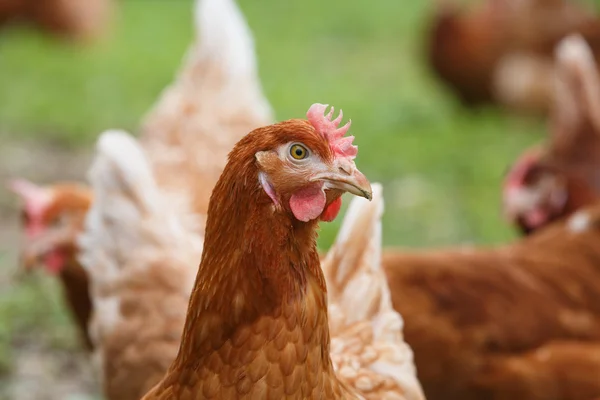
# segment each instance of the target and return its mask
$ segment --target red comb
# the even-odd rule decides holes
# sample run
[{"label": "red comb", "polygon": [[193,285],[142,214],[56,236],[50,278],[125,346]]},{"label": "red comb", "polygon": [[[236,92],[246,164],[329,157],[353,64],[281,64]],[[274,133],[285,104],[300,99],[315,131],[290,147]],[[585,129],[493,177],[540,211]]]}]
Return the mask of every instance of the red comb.
[{"label": "red comb", "polygon": [[505,187],[508,189],[516,187],[521,187],[524,183],[525,179],[534,165],[538,163],[541,155],[541,149],[537,146],[529,149],[524,152],[513,166],[509,172],[505,179]]},{"label": "red comb", "polygon": [[23,179],[14,179],[9,182],[7,186],[12,191],[18,195],[24,200],[25,206],[25,210],[32,215],[40,215],[47,206],[51,203],[52,199],[51,193],[48,189],[41,187]]},{"label": "red comb", "polygon": [[329,143],[332,150],[336,155],[346,157],[355,158],[357,154],[357,146],[352,144],[354,136],[343,137],[349,129],[351,125],[351,121],[339,128],[338,127],[343,117],[343,112],[340,110],[338,117],[333,120],[334,107],[332,107],[327,115],[324,114],[328,106],[327,104],[314,103],[309,109],[307,113],[307,119],[317,132],[323,136]]}]

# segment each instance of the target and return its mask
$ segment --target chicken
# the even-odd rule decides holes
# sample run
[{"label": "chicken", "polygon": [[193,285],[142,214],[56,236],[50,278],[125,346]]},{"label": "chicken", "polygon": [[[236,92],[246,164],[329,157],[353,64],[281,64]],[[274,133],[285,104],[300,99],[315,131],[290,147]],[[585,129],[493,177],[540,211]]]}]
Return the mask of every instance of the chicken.
[{"label": "chicken", "polygon": [[495,248],[455,249],[421,252],[385,251],[382,261],[388,280],[394,307],[405,319],[404,336],[414,352],[418,376],[428,400],[509,400],[583,400],[600,397],[600,251],[597,244],[600,239],[600,205],[596,204],[514,243]]},{"label": "chicken", "polygon": [[449,85],[466,105],[475,105],[491,101],[493,97],[491,85],[493,70],[501,54],[505,52],[508,33],[503,29],[498,29],[502,24],[502,15],[497,8],[498,2],[490,0],[483,2],[475,9],[468,12],[461,11],[456,3],[449,1],[440,1],[434,4],[436,8],[430,24],[427,39],[428,61],[432,68],[443,81]]},{"label": "chicken", "polygon": [[91,300],[89,296],[87,275],[76,259],[78,250],[75,243],[76,235],[82,230],[84,219],[91,201],[91,194],[87,188],[70,183],[58,184],[48,187],[39,187],[30,182],[22,180],[16,180],[10,183],[10,188],[20,196],[24,202],[23,219],[27,241],[27,245],[22,254],[22,263],[27,271],[41,263],[50,274],[57,275],[61,281],[66,301],[80,330],[86,346],[91,349],[91,342],[87,332],[87,328],[91,313]]},{"label": "chicken", "polygon": [[473,106],[492,102],[501,104],[515,110],[538,113],[548,111],[554,74],[552,59],[554,47],[564,36],[579,31],[595,44],[600,36],[600,20],[592,11],[573,1],[561,0],[488,0],[470,10],[460,10],[454,2],[446,1],[440,3],[432,20],[428,37],[429,62],[438,76],[454,90],[465,104]]},{"label": "chicken", "polygon": [[[346,305],[340,305],[333,321],[333,332],[340,332],[338,344],[330,341],[325,280],[315,243],[318,220],[333,220],[340,209],[341,193],[346,192],[372,199],[370,183],[356,168],[353,160],[358,150],[352,144],[353,137],[343,137],[350,125],[338,128],[342,115],[331,121],[333,110],[324,118],[325,105],[315,104],[307,112],[308,121],[292,120],[254,130],[241,140],[230,153],[228,163],[214,189],[209,206],[203,253],[191,298],[179,353],[163,379],[144,399],[219,398],[340,398],[420,398],[418,387],[406,397],[396,376],[403,375],[401,362],[406,359],[405,346],[390,346],[396,340],[401,342],[399,318],[373,292],[370,303],[358,316],[374,317],[369,327],[353,319]],[[376,287],[385,281],[368,267],[352,273],[346,269],[354,267],[338,249],[329,261],[329,271],[338,286],[347,280],[353,284],[369,282],[375,292],[384,296],[386,287]],[[336,359],[340,371],[346,368],[349,379],[335,372],[330,352],[335,347],[348,355]],[[349,223],[352,231],[362,228],[355,213]],[[363,354],[357,349],[363,341],[373,346]],[[338,288],[335,298],[344,300],[348,295]],[[353,377],[350,369],[358,362],[359,369]],[[370,219],[374,218],[378,210],[373,208]],[[385,361],[396,362],[397,369]],[[368,375],[380,375],[378,381]]]},{"label": "chicken", "polygon": [[600,176],[598,172],[600,165],[600,80],[593,57],[589,48],[580,36],[575,35],[564,38],[557,50],[557,76],[553,111],[551,118],[550,139],[546,144],[529,149],[518,159],[505,178],[503,190],[504,213],[508,221],[516,225],[523,233],[528,234],[555,220],[568,216],[581,207],[591,204],[600,199]]},{"label": "chicken", "polygon": [[105,32],[113,13],[114,4],[112,0],[87,0],[83,2],[79,0],[0,0],[0,26],[14,22],[27,21],[48,32],[65,37],[87,40],[96,38]]},{"label": "chicken", "polygon": [[138,143],[130,136],[120,131],[109,131],[101,135],[97,145],[97,155],[89,175],[94,191],[95,199],[86,217],[86,226],[79,240],[81,249],[80,260],[88,272],[94,313],[89,327],[106,399],[137,400],[158,382],[177,353],[195,271],[191,266],[202,250],[202,235],[190,228],[189,215],[171,204],[171,198],[162,192],[155,179],[150,165]]},{"label": "chicken", "polygon": [[[245,134],[256,127],[270,123],[273,117],[270,107],[262,92],[257,72],[252,36],[233,0],[204,0],[197,2],[195,19],[198,37],[197,41],[189,50],[183,66],[174,83],[166,89],[152,110],[144,119],[141,138],[152,162],[152,167],[161,188],[168,191],[172,202],[188,209],[196,232],[202,231],[210,191],[225,163],[227,151]],[[85,281],[63,281],[66,291],[87,292]],[[80,211],[80,207],[69,209],[70,203],[61,203],[61,207],[56,210],[57,217]],[[54,234],[50,234],[44,239],[46,252],[59,245]],[[25,248],[24,253],[36,253],[40,247],[32,243]],[[75,270],[85,273],[74,257],[69,261]],[[52,191],[61,193],[65,185],[51,186]],[[88,187],[85,198],[91,201],[92,193]],[[67,244],[75,250],[76,246],[72,240]],[[78,301],[74,307],[84,303]]]}]

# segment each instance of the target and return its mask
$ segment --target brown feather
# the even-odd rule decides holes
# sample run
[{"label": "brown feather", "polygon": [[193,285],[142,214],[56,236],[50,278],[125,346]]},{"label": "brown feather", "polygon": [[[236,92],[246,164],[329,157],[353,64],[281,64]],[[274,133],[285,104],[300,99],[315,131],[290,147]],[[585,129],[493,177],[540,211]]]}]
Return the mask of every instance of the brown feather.
[{"label": "brown feather", "polygon": [[384,252],[383,263],[390,285],[394,307],[405,319],[405,338],[414,351],[418,376],[429,400],[476,399],[580,400],[600,396],[600,276],[600,252],[597,244],[600,239],[600,209],[596,207],[574,215],[571,219],[547,228],[525,239],[503,247],[483,249],[458,249],[424,253]]}]

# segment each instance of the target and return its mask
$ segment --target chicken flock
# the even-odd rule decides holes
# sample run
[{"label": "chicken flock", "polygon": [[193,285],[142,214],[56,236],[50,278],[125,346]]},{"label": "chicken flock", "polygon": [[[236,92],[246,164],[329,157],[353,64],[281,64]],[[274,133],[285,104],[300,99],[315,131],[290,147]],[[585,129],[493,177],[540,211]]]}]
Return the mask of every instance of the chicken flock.
[{"label": "chicken flock", "polygon": [[[116,129],[100,134],[87,185],[66,181],[43,187],[19,178],[8,184],[21,199],[25,244],[21,259],[25,269],[40,266],[60,279],[67,304],[95,366],[107,400],[162,399],[229,399],[592,400],[600,398],[600,282],[600,123],[600,76],[595,58],[600,19],[584,6],[561,0],[486,0],[466,11],[447,1],[437,4],[429,32],[429,60],[434,71],[470,106],[491,101],[512,108],[549,115],[548,141],[524,151],[507,173],[502,192],[505,218],[523,234],[513,242],[495,247],[463,247],[417,251],[382,247],[383,188],[360,173],[360,158],[342,111],[317,102],[293,119],[276,123],[271,107],[261,89],[251,31],[234,0],[196,0],[194,11],[196,36],[176,77],[141,123],[137,137]],[[345,192],[353,195],[334,244],[325,255],[316,250],[317,225],[337,218]]]}]

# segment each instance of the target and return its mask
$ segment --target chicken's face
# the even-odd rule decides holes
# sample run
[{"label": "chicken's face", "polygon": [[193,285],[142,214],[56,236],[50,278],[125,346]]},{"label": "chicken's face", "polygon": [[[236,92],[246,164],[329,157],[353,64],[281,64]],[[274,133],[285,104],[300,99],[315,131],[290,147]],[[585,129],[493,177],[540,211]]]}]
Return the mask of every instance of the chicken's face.
[{"label": "chicken's face", "polygon": [[536,148],[525,153],[510,170],[505,180],[503,194],[504,217],[510,222],[519,226],[523,233],[528,234],[554,220],[562,215],[566,206],[568,198],[567,182],[558,171],[542,162],[540,149]]},{"label": "chicken's face", "polygon": [[312,106],[308,113],[309,123],[297,121],[296,128],[292,134],[285,134],[281,136],[284,141],[271,149],[255,153],[259,171],[259,183],[274,204],[275,208],[292,214],[297,220],[305,222],[318,219],[331,222],[340,210],[342,193],[347,192],[370,199],[371,195],[371,187],[369,181],[357,168],[353,160],[356,154],[356,147],[352,145],[352,137],[342,137],[350,125],[338,128],[342,115],[332,122],[331,117],[333,110],[326,117],[322,116],[326,106],[318,104]]},{"label": "chicken's face", "polygon": [[91,202],[91,195],[87,189],[75,185],[67,184],[48,187],[40,187],[30,182],[23,180],[16,180],[10,183],[10,188],[22,198],[24,205],[22,212],[22,221],[25,231],[26,242],[21,254],[21,260],[25,269],[29,270],[38,265],[42,265],[51,273],[56,274],[63,270],[68,263],[74,259],[76,250],[76,236],[81,231],[84,219]]}]

